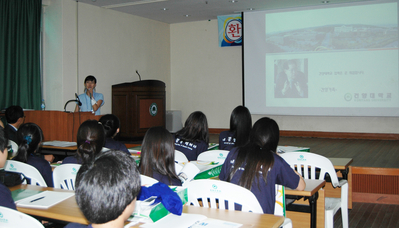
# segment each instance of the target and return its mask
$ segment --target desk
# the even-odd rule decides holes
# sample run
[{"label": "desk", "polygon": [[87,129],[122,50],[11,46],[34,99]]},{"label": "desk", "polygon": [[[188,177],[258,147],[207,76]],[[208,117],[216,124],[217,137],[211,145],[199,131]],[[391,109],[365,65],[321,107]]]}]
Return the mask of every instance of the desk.
[{"label": "desk", "polygon": [[[310,219],[307,220],[307,223],[303,213],[299,212],[286,211],[286,217],[291,219],[293,223],[293,227],[310,227],[315,228],[317,223],[317,227],[324,227],[324,213],[325,203],[324,190],[321,188],[327,183],[323,180],[317,180],[305,179],[306,187],[303,191],[299,191],[290,189],[285,187],[285,195],[300,196],[307,197],[309,202],[310,210]],[[322,223],[322,226],[319,224]]]},{"label": "desk", "polygon": [[[242,227],[277,228],[284,222],[284,217],[276,216],[268,214],[259,214],[247,212],[235,211],[231,211],[207,208],[190,206],[183,206],[183,213],[190,213],[201,214],[211,218],[234,222],[244,224]],[[59,220],[67,222],[72,222],[84,224],[88,224],[88,222],[78,207],[76,203],[75,197],[71,197],[63,201],[46,210],[41,209],[37,209],[17,207],[18,210],[24,213],[34,216]],[[43,190],[58,191],[66,191],[68,190],[57,189],[46,187],[42,187],[30,185],[19,185],[9,188],[12,191],[18,189],[27,189],[45,191]]]}]

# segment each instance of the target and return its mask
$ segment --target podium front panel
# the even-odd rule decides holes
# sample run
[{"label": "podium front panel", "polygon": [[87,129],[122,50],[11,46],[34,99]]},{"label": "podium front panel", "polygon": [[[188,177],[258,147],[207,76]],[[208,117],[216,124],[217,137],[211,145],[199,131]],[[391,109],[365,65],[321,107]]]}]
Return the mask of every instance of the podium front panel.
[{"label": "podium front panel", "polygon": [[140,112],[139,119],[139,127],[141,130],[145,130],[151,127],[158,126],[164,126],[164,122],[163,118],[164,114],[163,100],[162,98],[158,99],[139,99],[139,108]]}]

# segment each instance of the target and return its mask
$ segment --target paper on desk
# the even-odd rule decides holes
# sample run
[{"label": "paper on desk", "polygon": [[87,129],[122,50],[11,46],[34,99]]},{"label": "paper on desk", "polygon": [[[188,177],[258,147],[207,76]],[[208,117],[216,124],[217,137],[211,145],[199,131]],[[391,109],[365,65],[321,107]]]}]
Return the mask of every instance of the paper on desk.
[{"label": "paper on desk", "polygon": [[197,222],[206,219],[207,217],[203,215],[197,214],[189,214],[183,213],[181,216],[170,214],[161,219],[154,223],[149,223],[141,225],[140,227],[147,228],[160,228],[169,227],[172,223],[174,228],[186,228],[191,226]]},{"label": "paper on desk", "polygon": [[149,223],[139,226],[145,228],[160,228],[169,227],[172,223],[174,228],[197,228],[201,227],[212,228],[233,228],[240,227],[243,225],[236,223],[215,219],[207,218],[206,216],[198,214],[191,214],[183,213],[181,216],[170,214],[161,219],[154,223]]},{"label": "paper on desk", "polygon": [[48,142],[43,142],[42,145],[51,146],[66,147],[77,146],[77,143],[76,142],[60,141],[46,141]]},{"label": "paper on desk", "polygon": [[65,192],[49,191],[45,191],[40,193],[16,202],[17,207],[37,208],[42,209],[46,209],[70,197],[75,195],[75,193],[73,192]]},{"label": "paper on desk", "polygon": [[30,197],[39,193],[44,192],[42,191],[26,189],[17,189],[11,192],[13,200],[17,203],[18,202],[28,197]]}]

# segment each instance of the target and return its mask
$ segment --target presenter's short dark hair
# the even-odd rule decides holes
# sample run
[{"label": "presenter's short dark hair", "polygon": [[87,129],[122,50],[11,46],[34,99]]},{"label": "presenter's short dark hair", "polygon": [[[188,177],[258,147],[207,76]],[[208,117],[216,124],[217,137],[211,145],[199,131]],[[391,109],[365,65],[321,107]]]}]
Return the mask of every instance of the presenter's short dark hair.
[{"label": "presenter's short dark hair", "polygon": [[140,191],[141,187],[140,175],[137,169],[134,159],[122,151],[112,150],[100,154],[95,158],[93,162],[85,163],[80,168],[76,177],[76,183],[75,196],[78,205],[84,215],[90,223],[101,224],[117,219],[122,214],[125,209],[137,196]]},{"label": "presenter's short dark hair", "polygon": [[22,108],[23,107],[17,106],[11,106],[7,108],[5,113],[6,119],[8,123],[12,124],[17,122],[19,118],[24,117],[24,112]]},{"label": "presenter's short dark hair", "polygon": [[92,75],[88,75],[85,79],[84,83],[86,83],[88,81],[94,81],[94,83],[98,83],[97,82],[96,78]]}]

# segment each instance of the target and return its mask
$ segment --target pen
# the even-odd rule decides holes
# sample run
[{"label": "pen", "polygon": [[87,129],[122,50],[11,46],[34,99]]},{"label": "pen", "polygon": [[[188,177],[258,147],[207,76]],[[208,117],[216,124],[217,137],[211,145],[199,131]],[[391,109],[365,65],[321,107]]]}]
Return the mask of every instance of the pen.
[{"label": "pen", "polygon": [[42,199],[46,197],[44,196],[42,197],[40,197],[29,202],[31,203]]}]

